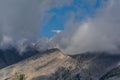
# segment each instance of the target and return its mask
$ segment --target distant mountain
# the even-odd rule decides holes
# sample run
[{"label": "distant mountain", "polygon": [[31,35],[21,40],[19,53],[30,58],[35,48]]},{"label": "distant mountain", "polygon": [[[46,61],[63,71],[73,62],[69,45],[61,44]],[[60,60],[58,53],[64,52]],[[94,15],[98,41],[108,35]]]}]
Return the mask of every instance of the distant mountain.
[{"label": "distant mountain", "polygon": [[41,39],[34,42],[29,43],[26,39],[22,39],[24,40],[21,40],[17,43],[15,44],[17,45],[5,44],[4,48],[0,47],[0,61],[1,65],[0,63],[0,69],[5,67],[16,63],[30,57],[39,53],[40,54],[41,53],[42,55],[42,52],[46,51],[50,45],[49,46],[47,42],[48,42],[45,38],[44,40],[42,39],[41,41]]},{"label": "distant mountain", "polygon": [[0,61],[1,59],[0,63],[3,63],[5,65],[0,64],[0,68],[2,68],[14,63],[18,62],[21,58],[19,55],[20,54],[16,54],[18,53],[16,49],[15,48],[12,48],[4,50],[0,49]]},{"label": "distant mountain", "polygon": [[120,66],[119,66],[115,68],[114,68],[106,73],[102,76],[101,76],[100,80],[120,80]]},{"label": "distant mountain", "polygon": [[[27,80],[119,80],[120,78],[120,66],[119,68],[120,60],[120,54],[110,54],[106,52],[94,52],[90,53],[90,52],[85,53],[76,55],[66,55],[58,49],[57,48],[53,48],[37,54],[20,62],[9,66],[0,70],[0,79],[3,80],[9,78],[16,72],[20,74],[24,74],[27,76]],[[4,60],[4,59],[5,58],[1,59]]]},{"label": "distant mountain", "polygon": [[0,68],[2,68],[10,65],[18,62],[32,56],[38,53],[39,52],[40,54],[40,52],[33,48],[29,47],[23,52],[22,51],[22,55],[19,54],[21,53],[17,50],[18,49],[14,47],[10,47],[12,48],[0,49],[0,61],[1,65],[0,63]]}]

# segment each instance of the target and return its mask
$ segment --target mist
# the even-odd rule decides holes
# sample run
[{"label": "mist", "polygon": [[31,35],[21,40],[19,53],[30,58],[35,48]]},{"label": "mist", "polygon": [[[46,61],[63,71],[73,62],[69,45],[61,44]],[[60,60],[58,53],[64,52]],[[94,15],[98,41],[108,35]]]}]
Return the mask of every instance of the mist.
[{"label": "mist", "polygon": [[103,6],[97,10],[95,16],[91,18],[90,17],[86,17],[88,18],[82,22],[75,22],[74,19],[74,14],[71,19],[67,22],[66,29],[57,36],[56,35],[54,39],[61,49],[62,50],[66,53],[69,54],[75,54],[87,52],[95,52],[99,51],[103,52],[104,51],[108,52],[117,53],[120,51],[120,18],[120,0],[114,1],[116,0],[108,0],[108,2],[103,4]]}]

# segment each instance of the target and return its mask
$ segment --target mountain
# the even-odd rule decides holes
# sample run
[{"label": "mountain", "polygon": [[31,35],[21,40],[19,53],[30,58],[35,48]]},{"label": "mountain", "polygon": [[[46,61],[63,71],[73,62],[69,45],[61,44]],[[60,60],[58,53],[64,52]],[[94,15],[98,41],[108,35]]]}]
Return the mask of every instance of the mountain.
[{"label": "mountain", "polygon": [[14,48],[12,48],[4,50],[0,49],[0,63],[3,63],[1,64],[0,64],[0,68],[2,68],[14,63],[18,62],[19,61],[21,57],[17,54],[17,50]]},{"label": "mountain", "polygon": [[[120,78],[120,65],[119,67],[120,61],[120,55],[118,54],[110,54],[106,52],[88,52],[81,54],[83,53],[76,55],[67,55],[62,52],[58,49],[57,48],[53,48],[45,51],[41,53],[37,53],[37,54],[30,57],[31,58],[26,58],[26,59],[2,69],[0,69],[0,80],[10,79],[9,78],[15,73],[21,74],[25,74],[27,76],[27,80],[119,80]],[[2,60],[4,60],[3,58]]]},{"label": "mountain", "polygon": [[7,67],[0,70],[0,79],[3,80],[10,77],[14,71],[18,72],[19,73],[23,73],[27,75],[28,77],[27,76],[28,80],[30,80],[36,78],[40,76],[49,75],[50,73],[54,73],[57,68],[62,67],[68,67],[75,68],[76,63],[75,60],[68,56],[63,54],[60,50],[56,49],[52,49],[48,50],[44,52],[43,51],[43,55],[39,54],[36,55],[23,61],[13,65]]},{"label": "mountain", "polygon": [[[78,61],[81,71],[80,72],[81,77],[82,75],[81,80],[117,80],[118,79],[103,79],[103,78],[101,79],[101,77],[102,77],[110,71],[116,68],[118,68],[118,67],[120,63],[120,54],[116,54],[116,53],[111,54],[107,52],[97,52],[89,53],[90,52],[81,54],[71,56]],[[118,69],[117,69],[116,72],[120,70]]]},{"label": "mountain", "polygon": [[17,48],[13,47],[9,48],[3,49],[0,49],[0,61],[1,65],[0,63],[0,68],[3,68],[12,64],[14,64],[20,61],[32,56],[38,53],[39,52],[40,54],[40,52],[33,48],[29,47],[23,52],[22,51],[22,55],[20,55],[20,53]]},{"label": "mountain", "polygon": [[115,68],[114,68],[103,75],[100,79],[101,80],[120,80],[120,66],[119,66]]},{"label": "mountain", "polygon": [[22,39],[24,40],[20,40],[17,44],[16,42],[16,45],[6,44],[7,45],[3,44],[5,45],[4,48],[0,47],[0,69],[16,63],[28,58],[39,53],[39,54],[43,52],[48,49],[48,45],[49,47],[51,46],[46,43],[49,42],[45,39],[46,40],[38,40],[34,42],[30,43],[25,39]]}]

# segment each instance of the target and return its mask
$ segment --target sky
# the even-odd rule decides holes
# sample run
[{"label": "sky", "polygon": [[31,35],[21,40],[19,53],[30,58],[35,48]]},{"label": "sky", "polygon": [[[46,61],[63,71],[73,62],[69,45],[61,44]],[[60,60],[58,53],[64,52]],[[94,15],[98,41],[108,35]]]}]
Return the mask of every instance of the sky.
[{"label": "sky", "polygon": [[119,28],[120,22],[120,15],[119,17],[120,11],[120,0],[0,0],[0,48],[2,48],[7,45],[19,43],[24,42],[33,42],[34,40],[38,40],[40,47],[45,50],[43,46],[47,49],[47,45],[53,45],[52,47],[57,44],[62,51],[69,54],[73,54],[87,52],[101,51],[116,52],[120,51],[120,37],[119,39],[120,31],[120,26]]},{"label": "sky", "polygon": [[49,20],[49,22],[48,20],[45,24],[44,21],[45,20],[47,19],[47,16],[45,16],[41,25],[42,27],[43,25],[42,31],[41,29],[40,33],[42,37],[46,37],[50,38],[52,37],[61,31],[63,31],[65,27],[66,22],[69,20],[72,15],[72,14],[76,15],[75,17],[75,21],[80,22],[84,21],[85,20],[87,16],[92,17],[94,17],[94,15],[97,9],[100,8],[101,4],[102,6],[102,0],[85,0],[87,1],[81,0],[72,0],[70,4],[68,5],[64,5],[60,7],[56,7],[56,6],[51,8],[47,11],[46,12],[47,14],[52,15]]}]

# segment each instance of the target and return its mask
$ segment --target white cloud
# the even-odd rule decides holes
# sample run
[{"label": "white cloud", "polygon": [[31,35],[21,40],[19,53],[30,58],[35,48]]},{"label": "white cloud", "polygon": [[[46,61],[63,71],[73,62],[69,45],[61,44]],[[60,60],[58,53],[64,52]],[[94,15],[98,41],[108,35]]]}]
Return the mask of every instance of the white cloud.
[{"label": "white cloud", "polygon": [[[66,30],[62,32],[62,33],[58,35],[61,38],[56,37],[56,40],[60,40],[57,43],[60,45],[61,49],[62,49],[68,53],[72,54],[81,53],[89,51],[119,51],[120,43],[120,11],[120,0],[114,1],[116,0],[109,0],[108,2],[103,5],[103,7],[98,10],[94,18],[89,18],[85,21],[84,22],[79,24],[74,22],[74,18],[71,19],[71,22],[73,19],[74,24],[73,22],[72,26],[70,20],[67,24],[69,25],[69,28],[66,28]],[[76,28],[74,27],[77,26]],[[77,24],[79,25],[76,25]],[[66,43],[68,44],[65,44]]]},{"label": "white cloud", "polygon": [[50,32],[53,32],[58,34],[62,31],[60,30],[53,30]]},{"label": "white cloud", "polygon": [[[69,5],[70,4],[72,0],[61,0],[63,1],[59,0],[61,1],[55,0],[0,0],[0,42],[4,39],[2,39],[3,37],[2,36],[6,35],[11,37],[15,40],[18,40],[22,38],[29,38],[29,40],[34,38],[37,38],[35,37],[39,35],[38,34],[42,26],[40,26],[40,23],[46,24],[45,21],[42,21],[43,19],[47,14],[47,10],[52,9],[50,8],[56,7],[58,8],[65,5]],[[49,20],[49,17],[46,18]]]},{"label": "white cloud", "polygon": [[0,48],[5,49],[3,48],[10,47],[8,46],[13,44],[13,39],[11,37],[4,35],[0,43]]}]

